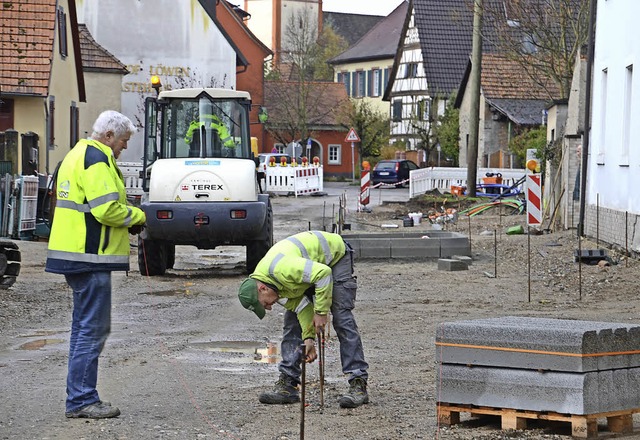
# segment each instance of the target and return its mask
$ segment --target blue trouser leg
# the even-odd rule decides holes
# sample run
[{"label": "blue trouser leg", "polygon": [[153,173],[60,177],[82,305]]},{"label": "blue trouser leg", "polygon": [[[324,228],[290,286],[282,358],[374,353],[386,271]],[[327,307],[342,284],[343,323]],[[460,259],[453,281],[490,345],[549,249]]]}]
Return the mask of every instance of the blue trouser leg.
[{"label": "blue trouser leg", "polygon": [[66,411],[73,411],[100,400],[96,389],[98,369],[98,359],[110,332],[111,316],[111,272],[88,272],[79,274],[65,275],[67,282],[73,291],[73,309],[68,366]]},{"label": "blue trouser leg", "polygon": [[301,357],[300,357],[302,341],[302,333],[300,324],[295,313],[288,310],[284,313],[283,334],[283,338],[281,344],[281,350],[282,360],[279,365],[279,371],[284,374],[294,379],[298,383],[300,382],[301,368],[300,363]]},{"label": "blue trouser leg", "polygon": [[358,376],[368,380],[368,365],[364,357],[364,352],[361,339],[355,318],[352,311],[355,305],[357,285],[356,279],[353,275],[353,251],[347,245],[347,254],[332,267],[333,283],[333,297],[331,311],[333,318],[332,322],[340,344],[340,354],[343,373],[349,375],[348,381]]}]

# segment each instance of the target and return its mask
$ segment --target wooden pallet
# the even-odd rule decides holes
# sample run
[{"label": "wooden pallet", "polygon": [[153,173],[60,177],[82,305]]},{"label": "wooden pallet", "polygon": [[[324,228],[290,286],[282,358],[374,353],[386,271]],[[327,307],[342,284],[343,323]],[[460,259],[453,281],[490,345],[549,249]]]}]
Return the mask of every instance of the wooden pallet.
[{"label": "wooden pallet", "polygon": [[443,425],[452,425],[460,423],[460,412],[469,413],[473,416],[490,415],[501,417],[501,426],[503,430],[515,429],[522,430],[527,428],[527,419],[542,420],[571,423],[572,436],[579,438],[598,438],[598,419],[607,419],[608,431],[616,433],[629,433],[633,431],[633,414],[640,412],[640,408],[627,410],[585,415],[574,415],[549,412],[541,412],[503,408],[496,408],[453,404],[438,402],[437,407],[438,422]]}]

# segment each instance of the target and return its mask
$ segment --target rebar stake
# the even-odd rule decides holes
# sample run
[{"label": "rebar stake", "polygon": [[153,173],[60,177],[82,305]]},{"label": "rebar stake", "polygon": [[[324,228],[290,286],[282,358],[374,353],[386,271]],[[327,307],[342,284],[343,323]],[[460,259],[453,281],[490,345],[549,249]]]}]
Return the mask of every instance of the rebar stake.
[{"label": "rebar stake", "polygon": [[304,343],[301,346],[301,378],[300,405],[300,440],[304,440],[305,416],[305,409],[306,399],[305,394],[306,388],[305,384],[306,380],[306,347]]},{"label": "rebar stake", "polygon": [[324,329],[319,335],[319,364],[320,386],[320,409],[322,413],[324,406],[324,380],[325,358],[325,340]]}]

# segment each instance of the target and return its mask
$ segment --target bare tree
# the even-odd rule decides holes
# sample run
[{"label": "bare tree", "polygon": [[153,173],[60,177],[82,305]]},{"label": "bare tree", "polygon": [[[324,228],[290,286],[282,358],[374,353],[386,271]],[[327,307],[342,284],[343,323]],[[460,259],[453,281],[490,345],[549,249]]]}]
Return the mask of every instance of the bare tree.
[{"label": "bare tree", "polygon": [[[485,18],[490,24],[484,27],[484,39],[500,53],[519,63],[525,72],[542,87],[548,90],[551,99],[568,98],[570,90],[574,64],[582,46],[587,42],[588,34],[589,2],[584,0],[492,0],[485,5]],[[552,96],[552,90],[549,86],[549,79],[559,87],[561,96]]]},{"label": "bare tree", "polygon": [[[339,83],[325,82],[306,82],[303,87],[297,81],[265,81],[265,100],[269,107],[269,119],[265,125],[266,130],[279,142],[286,145],[295,141],[302,141],[314,137],[314,129],[342,126],[339,122],[341,115],[345,113],[344,106],[349,105],[349,101],[344,90],[344,85]],[[299,97],[304,93],[304,98]],[[296,92],[300,93],[296,97]]]},{"label": "bare tree", "polygon": [[315,80],[317,75],[323,76],[327,72],[319,72],[318,67],[323,56],[331,55],[333,51],[326,51],[324,47],[318,43],[318,35],[317,16],[306,7],[289,16],[278,64],[268,75],[265,84],[265,100],[269,106],[269,120],[265,125],[266,130],[279,142],[286,144],[300,140],[304,141],[312,137],[314,127],[335,125],[337,114],[344,103],[337,92],[336,83]]}]

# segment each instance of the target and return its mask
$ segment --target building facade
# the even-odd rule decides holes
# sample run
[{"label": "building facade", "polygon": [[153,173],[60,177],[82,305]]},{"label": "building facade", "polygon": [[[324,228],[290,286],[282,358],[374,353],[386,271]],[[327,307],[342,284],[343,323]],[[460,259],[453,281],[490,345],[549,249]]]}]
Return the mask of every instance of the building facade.
[{"label": "building facade", "polygon": [[390,104],[382,100],[383,95],[388,83],[408,7],[408,2],[403,2],[388,16],[382,19],[359,40],[344,52],[328,61],[334,68],[335,74],[334,81],[344,83],[347,93],[352,99],[361,99],[366,101],[378,112],[388,115],[390,110]]},{"label": "building facade", "polygon": [[640,232],[634,226],[640,219],[640,194],[633,189],[640,187],[640,175],[637,171],[640,164],[640,125],[636,122],[640,114],[640,73],[640,49],[634,37],[637,33],[637,17],[640,12],[640,3],[633,0],[599,1],[597,5],[597,15],[595,43],[595,54],[592,73],[593,81],[590,140],[588,151],[584,151],[588,156],[586,175],[585,210],[584,230],[587,234],[636,253],[640,252]]},{"label": "building facade", "polygon": [[[130,73],[123,80],[121,86],[121,111],[141,126],[144,119],[144,99],[155,92],[150,85],[150,77],[157,74],[161,79],[164,89],[191,87],[211,87],[236,88],[236,65],[247,64],[245,60],[216,20],[215,2],[200,1],[178,2],[167,0],[141,0],[133,3],[125,0],[84,0],[78,11],[79,22],[85,24],[97,42],[124,63]],[[139,132],[132,137],[127,150],[123,151],[120,161],[140,162],[143,149],[143,133]],[[129,25],[121,24],[125,18]]]},{"label": "building facade", "polygon": [[410,0],[409,6],[390,78],[383,99],[391,103],[391,141],[410,150],[424,149],[424,157],[420,161],[435,160],[436,148],[430,135],[432,122],[439,116],[443,114],[447,104],[461,83],[471,51],[472,35],[472,11],[466,0],[450,0],[446,2],[438,0]]},{"label": "building facade", "polygon": [[292,26],[296,27],[304,25],[298,22],[300,16],[307,16],[314,24],[312,31],[316,38],[322,27],[322,0],[244,0],[244,10],[253,17],[248,21],[248,27],[273,53],[273,65],[277,66],[281,62],[286,60],[288,52],[293,49],[287,32]]},{"label": "building facade", "polygon": [[8,0],[3,3],[0,24],[0,132],[11,130],[17,131],[18,137],[17,151],[12,151],[12,173],[17,174],[49,173],[79,139],[80,103],[86,101],[85,89],[76,16],[75,0]]}]

